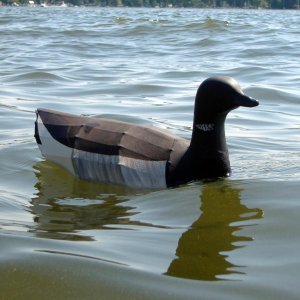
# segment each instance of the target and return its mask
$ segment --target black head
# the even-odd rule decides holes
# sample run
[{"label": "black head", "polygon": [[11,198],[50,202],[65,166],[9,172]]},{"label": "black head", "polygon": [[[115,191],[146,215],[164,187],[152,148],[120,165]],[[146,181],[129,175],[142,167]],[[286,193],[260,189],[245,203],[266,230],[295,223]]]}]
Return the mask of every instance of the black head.
[{"label": "black head", "polygon": [[249,107],[256,107],[259,103],[258,101],[250,97],[245,95],[242,91],[239,84],[231,77],[221,77],[213,77],[209,78],[202,82],[198,89],[196,96],[195,107],[195,114],[196,122],[212,121],[219,116],[224,115],[226,116],[228,112],[240,106]]}]

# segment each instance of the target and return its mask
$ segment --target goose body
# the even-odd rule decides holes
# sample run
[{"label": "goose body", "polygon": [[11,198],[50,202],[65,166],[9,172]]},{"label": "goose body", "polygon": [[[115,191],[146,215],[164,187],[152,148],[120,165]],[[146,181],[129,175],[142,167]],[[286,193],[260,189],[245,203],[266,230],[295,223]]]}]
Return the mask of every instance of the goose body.
[{"label": "goose body", "polygon": [[144,188],[163,188],[176,185],[194,180],[229,176],[231,172],[229,159],[224,130],[225,119],[228,112],[240,106],[252,107],[258,105],[257,101],[243,94],[237,82],[229,77],[215,77],[205,80],[199,87],[195,98],[194,119],[192,137],[190,141],[177,136],[168,131],[153,127],[133,124],[116,120],[79,116],[69,114],[47,109],[36,109],[35,138],[43,155],[49,160],[60,165],[79,178],[96,182],[106,182]]}]

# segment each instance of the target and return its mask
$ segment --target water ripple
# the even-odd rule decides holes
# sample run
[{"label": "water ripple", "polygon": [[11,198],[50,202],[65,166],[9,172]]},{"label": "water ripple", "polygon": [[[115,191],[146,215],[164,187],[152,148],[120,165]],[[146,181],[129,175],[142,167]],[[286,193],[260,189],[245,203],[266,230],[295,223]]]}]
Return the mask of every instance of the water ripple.
[{"label": "water ripple", "polygon": [[[299,11],[207,9],[138,9],[102,7],[43,8],[1,7],[0,13],[0,215],[1,241],[6,250],[2,253],[1,276],[8,281],[5,287],[17,283],[6,295],[11,295],[26,285],[34,293],[38,292],[37,278],[43,281],[42,299],[47,289],[54,293],[53,300],[64,297],[48,285],[58,279],[56,270],[49,278],[49,269],[54,258],[64,262],[72,259],[71,272],[62,285],[65,292],[73,273],[89,277],[86,282],[92,291],[99,286],[99,276],[104,279],[104,285],[117,279],[112,261],[128,266],[122,271],[127,275],[113,286],[109,293],[101,289],[103,297],[109,299],[117,298],[115,291],[121,287],[123,299],[129,293],[128,285],[136,284],[131,298],[137,298],[147,285],[150,299],[155,292],[156,300],[170,298],[170,291],[178,298],[199,299],[199,285],[205,291],[211,291],[206,298],[219,299],[273,299],[271,291],[287,283],[281,294],[286,299],[298,299],[297,280],[298,268],[299,178],[300,121],[299,88],[300,73],[297,61],[299,46]],[[245,93],[260,100],[260,106],[253,108],[240,108],[227,115],[226,131],[233,174],[228,180],[209,183],[198,182],[169,190],[150,192],[129,190],[124,187],[89,183],[78,180],[57,167],[44,161],[34,140],[34,112],[38,106],[77,114],[110,116],[140,124],[147,124],[167,128],[188,139],[191,135],[195,94],[200,83],[206,78],[215,75],[228,75],[238,79]],[[95,282],[90,280],[90,258],[97,264]],[[142,276],[146,277],[151,273],[157,281],[136,283]],[[34,267],[41,258],[44,264],[41,275]],[[16,275],[12,270],[20,270],[21,261],[29,264]],[[73,284],[82,290],[82,277]],[[33,280],[23,274],[34,274],[33,270],[39,275]],[[23,231],[23,237],[31,237],[29,242],[14,233]],[[218,284],[199,282],[201,280],[219,280]],[[181,277],[170,280],[160,274]],[[226,279],[240,280],[230,283],[219,283]],[[124,282],[130,271],[134,271],[129,280]],[[199,281],[185,280],[181,278],[193,278]]]}]

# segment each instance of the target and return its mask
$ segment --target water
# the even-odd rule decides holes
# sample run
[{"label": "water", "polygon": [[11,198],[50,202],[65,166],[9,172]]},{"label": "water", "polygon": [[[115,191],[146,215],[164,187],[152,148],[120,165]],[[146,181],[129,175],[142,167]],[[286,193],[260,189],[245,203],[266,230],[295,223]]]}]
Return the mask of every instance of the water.
[{"label": "water", "polygon": [[[0,299],[267,299],[299,299],[298,281],[300,267],[299,250],[300,244],[299,229],[300,103],[299,30],[300,16],[298,11],[101,8],[18,8],[0,7],[0,219]],[[167,128],[187,139],[191,136],[194,94],[200,82],[211,75],[228,75],[238,80],[246,93],[260,100],[260,106],[255,108],[240,108],[229,115],[226,124],[227,139],[233,172],[232,178],[215,182],[195,182],[172,189],[151,191],[79,181],[42,157],[33,138],[34,111],[39,106],[77,114],[113,116],[120,119]]]}]

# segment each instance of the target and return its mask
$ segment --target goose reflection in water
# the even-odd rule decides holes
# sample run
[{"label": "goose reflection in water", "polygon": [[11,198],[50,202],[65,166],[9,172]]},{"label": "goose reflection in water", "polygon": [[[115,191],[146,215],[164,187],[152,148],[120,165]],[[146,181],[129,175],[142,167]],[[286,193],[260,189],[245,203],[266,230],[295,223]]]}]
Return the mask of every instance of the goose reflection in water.
[{"label": "goose reflection in water", "polygon": [[165,274],[177,277],[202,280],[218,280],[218,276],[235,273],[242,273],[234,270],[237,266],[229,262],[225,253],[240,247],[243,242],[252,241],[251,237],[234,234],[246,225],[233,225],[244,221],[254,219],[258,219],[263,217],[263,211],[255,208],[249,208],[241,203],[240,196],[241,190],[231,187],[229,183],[219,182],[211,182],[203,186],[202,193],[200,197],[202,214],[179,239],[178,246],[176,250],[176,257],[172,262]]},{"label": "goose reflection in water", "polygon": [[35,186],[37,190],[37,194],[32,200],[32,212],[36,226],[30,230],[40,237],[76,241],[80,240],[85,241],[93,241],[94,237],[87,235],[87,230],[102,229],[113,229],[118,227],[118,224],[123,224],[128,222],[131,208],[119,204],[128,200],[128,195],[133,195],[133,190],[122,186],[112,186],[104,184],[95,184],[75,179],[64,170],[48,162],[40,162],[35,165],[35,173],[38,180]]},{"label": "goose reflection in water", "polygon": [[[30,230],[39,237],[75,241],[98,241],[90,232],[90,230],[114,230],[135,229],[151,227],[160,228],[163,232],[156,231],[156,243],[162,243],[167,230],[174,232],[174,227],[166,225],[165,219],[170,218],[169,206],[175,205],[172,196],[165,207],[168,216],[160,216],[164,224],[158,224],[159,218],[152,222],[143,222],[143,211],[139,207],[139,201],[134,201],[134,204],[129,200],[139,194],[142,201],[146,192],[119,186],[103,184],[94,184],[75,179],[64,171],[48,162],[40,162],[35,166],[38,183],[36,184],[37,194],[32,200],[32,214],[34,215],[35,227]],[[240,202],[242,190],[235,187],[228,181],[222,181],[208,182],[200,185],[201,190],[200,199],[200,217],[190,225],[186,223],[186,232],[179,229],[174,241],[169,240],[167,249],[174,249],[173,253],[164,254],[165,264],[158,266],[165,275],[183,278],[201,280],[224,280],[228,274],[241,273],[242,267],[235,265],[229,261],[229,253],[251,241],[251,237],[243,236],[241,229],[248,225],[253,225],[255,220],[263,217],[262,209],[250,208]],[[146,201],[156,201],[158,206],[161,199],[153,192],[153,198]],[[199,200],[198,185],[194,185],[195,195]],[[174,191],[178,194],[177,189],[170,189],[167,194],[171,196]],[[199,203],[196,199],[191,201],[195,204],[194,213]],[[115,239],[114,235],[110,233],[110,238]],[[198,218],[195,213],[193,219]],[[98,238],[102,234],[98,231]],[[141,243],[134,239],[134,243]],[[103,242],[100,247],[104,247]]]}]

